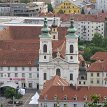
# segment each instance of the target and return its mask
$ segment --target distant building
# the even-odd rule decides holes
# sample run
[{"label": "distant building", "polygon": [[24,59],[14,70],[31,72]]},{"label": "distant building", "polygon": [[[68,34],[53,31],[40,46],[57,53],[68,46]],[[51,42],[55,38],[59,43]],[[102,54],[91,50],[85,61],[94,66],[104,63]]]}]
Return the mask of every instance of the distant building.
[{"label": "distant building", "polygon": [[45,13],[49,10],[48,9],[47,5],[43,2],[32,2],[27,4],[23,3],[1,3],[0,6],[0,15],[3,16],[30,16],[28,17],[33,16],[39,16],[37,15],[41,13]]},{"label": "distant building", "polygon": [[70,13],[79,14],[81,10],[81,8],[80,7],[73,3],[68,1],[64,1],[64,2],[60,4],[54,8],[54,12],[57,13],[72,14]]},{"label": "distant building", "polygon": [[102,12],[102,10],[105,11],[107,11],[107,0],[96,0],[96,6],[97,12]]}]

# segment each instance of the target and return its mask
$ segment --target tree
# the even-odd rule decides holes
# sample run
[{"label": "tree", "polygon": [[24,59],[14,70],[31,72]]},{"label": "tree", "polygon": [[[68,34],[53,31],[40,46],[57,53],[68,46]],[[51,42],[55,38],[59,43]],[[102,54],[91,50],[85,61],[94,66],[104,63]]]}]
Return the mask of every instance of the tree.
[{"label": "tree", "polygon": [[18,99],[22,97],[22,95],[17,92],[16,89],[10,87],[6,87],[4,91],[4,95],[7,99],[8,98],[12,99],[13,97],[13,96]]},{"label": "tree", "polygon": [[103,41],[103,36],[99,33],[95,33],[93,38],[92,39],[92,43],[96,44],[95,45],[95,46],[102,47]]},{"label": "tree", "polygon": [[84,8],[82,8],[81,13],[81,14],[85,14]]},{"label": "tree", "polygon": [[48,12],[53,12],[53,8],[51,4],[49,2],[48,7]]},{"label": "tree", "polygon": [[0,107],[3,107],[2,103]]},{"label": "tree", "polygon": [[29,3],[29,0],[22,0],[19,2],[24,3]]}]

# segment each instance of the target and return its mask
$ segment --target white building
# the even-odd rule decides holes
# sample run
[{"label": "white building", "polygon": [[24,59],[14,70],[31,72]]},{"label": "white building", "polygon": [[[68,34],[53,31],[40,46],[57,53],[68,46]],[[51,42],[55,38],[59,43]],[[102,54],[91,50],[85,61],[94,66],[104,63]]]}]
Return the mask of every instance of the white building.
[{"label": "white building", "polygon": [[[82,15],[72,15],[73,18],[74,16],[74,20],[75,18],[74,24],[77,29],[76,35],[77,34],[79,36],[80,40],[87,41],[91,41],[94,36],[94,35],[96,32],[102,34],[100,35],[104,36],[104,30],[105,24],[104,26],[105,20],[106,15],[102,14],[103,15],[98,14],[100,15],[84,15],[80,14]],[[68,20],[66,21],[64,23],[64,20],[61,24],[62,27],[69,26],[70,26],[70,21]]]},{"label": "white building", "polygon": [[96,8],[98,12],[101,12],[102,10],[107,11],[107,0],[96,0]]}]

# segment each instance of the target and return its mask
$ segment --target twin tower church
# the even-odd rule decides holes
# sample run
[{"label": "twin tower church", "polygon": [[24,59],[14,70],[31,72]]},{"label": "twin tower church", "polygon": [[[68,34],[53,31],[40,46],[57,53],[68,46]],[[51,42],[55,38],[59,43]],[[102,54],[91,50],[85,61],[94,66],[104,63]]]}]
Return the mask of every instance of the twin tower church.
[{"label": "twin tower church", "polygon": [[[44,20],[44,25],[42,29],[41,30],[41,35],[39,36],[40,40],[39,58],[39,88],[42,89],[43,87],[44,82],[47,80],[49,80],[56,75],[57,75],[66,80],[71,84],[76,85],[79,73],[79,69],[78,52],[78,38],[76,34],[76,29],[75,29],[73,20],[71,20],[71,24],[67,31],[66,35],[62,35],[58,35],[58,32],[57,27],[55,23],[55,17],[52,26],[52,28],[50,29],[47,24],[48,22],[46,17]],[[60,39],[60,36],[63,36],[65,38]]]}]

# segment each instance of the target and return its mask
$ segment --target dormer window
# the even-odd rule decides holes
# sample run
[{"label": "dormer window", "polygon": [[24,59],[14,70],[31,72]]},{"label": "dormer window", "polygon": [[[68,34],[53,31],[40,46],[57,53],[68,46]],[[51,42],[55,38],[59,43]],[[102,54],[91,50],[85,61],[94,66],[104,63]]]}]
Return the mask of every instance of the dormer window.
[{"label": "dormer window", "polygon": [[64,96],[64,100],[67,100],[67,96]]},{"label": "dormer window", "polygon": [[106,100],[107,102],[107,97],[106,96],[103,97],[105,102]]},{"label": "dormer window", "polygon": [[54,100],[57,100],[57,96],[54,96]]},{"label": "dormer window", "polygon": [[45,95],[44,100],[47,100],[47,95]]},{"label": "dormer window", "polygon": [[77,101],[75,100],[77,100],[77,96],[76,96],[72,98],[74,99],[73,100]]},{"label": "dormer window", "polygon": [[84,96],[83,100],[84,99],[86,102],[87,100],[87,96]]}]

